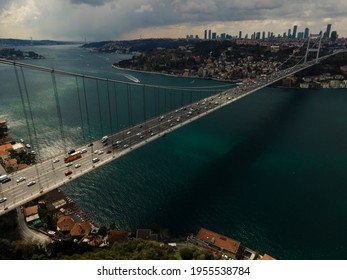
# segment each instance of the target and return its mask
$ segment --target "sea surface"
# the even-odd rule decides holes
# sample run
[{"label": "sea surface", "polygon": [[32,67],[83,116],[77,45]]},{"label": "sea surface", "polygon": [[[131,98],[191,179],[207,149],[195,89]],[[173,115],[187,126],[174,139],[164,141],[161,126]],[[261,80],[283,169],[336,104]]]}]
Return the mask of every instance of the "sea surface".
[{"label": "sea surface", "polygon": [[[108,226],[113,223],[120,229],[134,230],[158,225],[174,234],[196,233],[201,226],[239,241],[246,246],[261,253],[267,253],[278,259],[346,259],[347,238],[347,90],[326,89],[321,90],[265,88],[177,130],[69,184],[63,188],[64,192],[76,201],[80,208],[101,224]],[[39,73],[26,69],[14,71],[13,67],[0,65],[0,118],[8,120],[11,137],[31,139],[41,158],[53,157],[55,153],[109,133],[140,121],[144,117],[149,118],[177,107],[193,98],[200,98],[211,93],[208,89],[225,86],[225,83],[191,78],[179,78],[111,69],[112,62],[130,57],[125,55],[91,53],[75,46],[30,47],[39,54],[45,55],[46,59],[25,62],[47,67],[130,82],[128,74],[146,84],[146,114],[142,108],[142,87],[130,86],[133,113],[130,119],[126,109],[128,97],[125,86],[110,83],[111,97],[107,97],[107,83],[86,81],[83,88],[83,80],[57,76],[53,78],[51,73]],[[204,90],[185,91],[152,89],[151,85],[170,87],[204,87]],[[61,122],[58,117],[57,98],[60,104]],[[112,103],[111,114],[109,114],[108,103]],[[119,123],[115,121],[117,108]],[[90,111],[87,118],[85,107]],[[20,88],[24,97],[21,101]],[[54,93],[54,79],[57,86]]]}]

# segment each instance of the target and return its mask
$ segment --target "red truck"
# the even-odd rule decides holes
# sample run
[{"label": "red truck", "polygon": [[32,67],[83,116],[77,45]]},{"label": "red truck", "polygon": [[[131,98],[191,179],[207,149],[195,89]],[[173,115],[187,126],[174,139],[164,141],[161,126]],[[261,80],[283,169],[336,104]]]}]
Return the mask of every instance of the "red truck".
[{"label": "red truck", "polygon": [[81,151],[77,151],[73,153],[64,158],[64,162],[67,163],[75,160],[81,158],[82,154]]}]

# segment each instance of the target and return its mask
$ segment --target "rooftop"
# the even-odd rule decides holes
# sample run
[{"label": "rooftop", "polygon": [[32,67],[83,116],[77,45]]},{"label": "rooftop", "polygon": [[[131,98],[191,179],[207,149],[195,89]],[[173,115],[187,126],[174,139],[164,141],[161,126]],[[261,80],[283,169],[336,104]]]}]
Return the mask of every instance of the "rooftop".
[{"label": "rooftop", "polygon": [[236,254],[240,245],[240,242],[224,236],[214,232],[208,230],[202,227],[197,235],[197,238],[203,241],[233,253]]}]

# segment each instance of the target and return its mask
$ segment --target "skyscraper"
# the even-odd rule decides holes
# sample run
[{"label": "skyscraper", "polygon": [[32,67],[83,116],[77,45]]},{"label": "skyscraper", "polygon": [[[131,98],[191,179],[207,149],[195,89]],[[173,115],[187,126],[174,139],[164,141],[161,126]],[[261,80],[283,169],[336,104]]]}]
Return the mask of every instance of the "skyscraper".
[{"label": "skyscraper", "polygon": [[242,36],[242,31],[239,31],[239,37],[241,40]]},{"label": "skyscraper", "polygon": [[207,38],[207,30],[205,30],[204,33],[204,40],[208,39]]},{"label": "skyscraper", "polygon": [[324,38],[329,39],[330,38],[331,24],[327,24],[326,32],[324,34]]},{"label": "skyscraper", "polygon": [[309,28],[306,27],[304,31],[304,38],[308,38],[309,36]]},{"label": "skyscraper", "polygon": [[211,39],[211,30],[208,30],[208,39]]},{"label": "skyscraper", "polygon": [[332,41],[336,41],[338,37],[338,36],[336,31],[332,31],[331,34],[330,40]]},{"label": "skyscraper", "polygon": [[293,34],[292,38],[296,39],[294,38],[296,38],[297,30],[297,25],[294,25],[293,30]]},{"label": "skyscraper", "polygon": [[288,29],[288,38],[291,38],[291,29]]}]

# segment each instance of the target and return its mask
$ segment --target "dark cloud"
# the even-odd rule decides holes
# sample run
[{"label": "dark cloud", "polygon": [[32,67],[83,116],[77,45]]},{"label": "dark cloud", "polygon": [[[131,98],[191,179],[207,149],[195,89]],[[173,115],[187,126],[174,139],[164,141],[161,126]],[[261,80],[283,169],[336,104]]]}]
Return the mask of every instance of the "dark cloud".
[{"label": "dark cloud", "polygon": [[[42,36],[54,36],[58,37],[67,36],[71,38],[80,38],[86,35],[98,39],[115,39],[137,30],[150,29],[158,29],[170,26],[180,26],[184,28],[207,26],[217,24],[223,27],[214,27],[222,29],[227,24],[233,29],[232,23],[236,28],[249,29],[261,28],[261,22],[265,22],[269,30],[281,32],[283,26],[277,26],[280,22],[288,26],[297,23],[320,30],[329,20],[341,32],[347,33],[345,12],[347,8],[347,0],[310,0],[306,1],[298,0],[285,1],[265,0],[67,0],[63,1],[51,0],[0,0],[0,36],[5,31],[1,32],[2,22],[14,28],[19,29],[23,26],[31,28]],[[257,21],[253,27],[249,26],[251,21]],[[271,20],[276,21],[275,25],[271,26]],[[20,20],[21,25],[16,25]]]},{"label": "dark cloud", "polygon": [[101,6],[106,4],[110,2],[114,2],[114,0],[71,0],[69,1],[73,4],[85,4],[93,6]]}]

